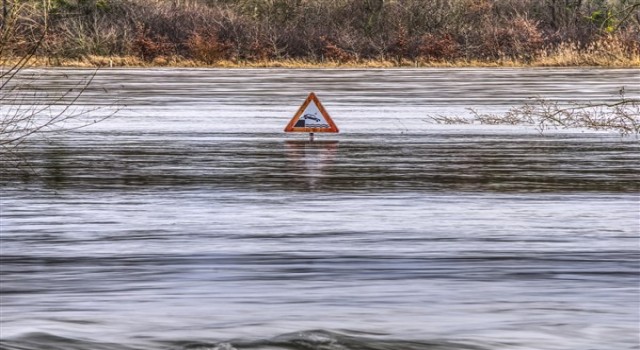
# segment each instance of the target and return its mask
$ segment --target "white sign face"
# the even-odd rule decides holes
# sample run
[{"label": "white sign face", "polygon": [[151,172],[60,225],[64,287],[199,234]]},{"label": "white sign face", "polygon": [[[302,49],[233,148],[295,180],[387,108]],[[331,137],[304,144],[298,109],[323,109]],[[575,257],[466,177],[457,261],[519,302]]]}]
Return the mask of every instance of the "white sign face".
[{"label": "white sign face", "polygon": [[315,102],[316,101],[311,101],[301,115],[293,127],[300,128],[330,128],[329,123],[325,120],[324,116],[320,111]]}]

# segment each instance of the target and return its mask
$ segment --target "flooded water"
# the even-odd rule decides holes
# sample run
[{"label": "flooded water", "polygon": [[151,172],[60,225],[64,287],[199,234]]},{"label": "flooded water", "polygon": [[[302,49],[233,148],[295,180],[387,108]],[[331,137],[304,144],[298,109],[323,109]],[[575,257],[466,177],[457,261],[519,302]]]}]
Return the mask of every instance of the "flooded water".
[{"label": "flooded water", "polygon": [[[557,69],[261,70],[150,69],[146,70],[101,70],[77,103],[81,107],[103,106],[104,114],[119,107],[118,115],[88,128],[31,141],[19,149],[20,168],[4,158],[1,183],[0,349],[8,350],[156,350],[309,349],[334,350],[501,349],[622,350],[639,349],[640,301],[640,170],[638,138],[579,130],[552,130],[542,135],[528,126],[436,125],[428,116],[469,114],[468,108],[498,113],[536,96],[561,101],[614,101],[623,85],[628,97],[640,97],[638,70]],[[305,134],[283,134],[283,129],[310,91],[316,92],[342,133],[318,135],[311,144]],[[92,73],[84,70],[27,71],[34,84],[21,101],[51,99],[68,81]]]}]

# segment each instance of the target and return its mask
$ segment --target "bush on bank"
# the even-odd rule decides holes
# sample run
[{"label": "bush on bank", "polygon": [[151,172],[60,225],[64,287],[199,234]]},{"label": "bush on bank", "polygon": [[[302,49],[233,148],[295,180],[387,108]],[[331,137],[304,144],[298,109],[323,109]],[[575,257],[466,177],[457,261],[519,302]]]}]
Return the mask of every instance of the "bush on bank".
[{"label": "bush on bank", "polygon": [[76,0],[49,0],[25,1],[13,0],[4,8],[2,21],[3,35],[1,48],[3,56],[24,56],[37,45],[37,56],[45,57],[52,63],[74,60],[86,62],[88,57],[129,57],[129,62],[164,64],[191,62],[195,64],[214,65],[223,62],[243,63],[276,61],[329,62],[340,64],[376,61],[397,65],[457,62],[490,62],[504,64],[571,65],[640,65],[640,0],[445,0],[435,1],[413,0]]}]

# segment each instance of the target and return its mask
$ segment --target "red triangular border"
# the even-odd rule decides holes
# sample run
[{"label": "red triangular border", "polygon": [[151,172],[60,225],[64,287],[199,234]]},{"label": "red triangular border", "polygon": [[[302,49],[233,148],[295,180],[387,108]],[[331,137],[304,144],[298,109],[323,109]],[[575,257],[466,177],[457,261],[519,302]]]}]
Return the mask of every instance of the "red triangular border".
[{"label": "red triangular border", "polygon": [[[320,132],[337,133],[340,131],[329,115],[315,94],[312,91],[283,131],[288,132],[297,132],[318,133]],[[306,109],[307,107],[312,101],[315,103],[321,113],[328,124],[330,128],[320,128],[298,127],[294,127],[294,126]]]}]

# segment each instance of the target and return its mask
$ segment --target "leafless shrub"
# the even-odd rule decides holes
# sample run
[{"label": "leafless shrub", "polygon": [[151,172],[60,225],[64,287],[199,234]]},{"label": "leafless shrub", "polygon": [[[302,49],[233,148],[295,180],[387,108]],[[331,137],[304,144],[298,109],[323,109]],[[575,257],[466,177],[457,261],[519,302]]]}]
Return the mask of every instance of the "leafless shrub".
[{"label": "leafless shrub", "polygon": [[454,59],[458,57],[459,44],[454,40],[453,36],[448,33],[437,35],[438,34],[427,33],[421,37],[421,43],[419,49],[419,55],[425,58],[439,60]]},{"label": "leafless shrub", "polygon": [[[46,79],[37,72],[28,72],[21,69],[0,89],[0,150],[7,153],[11,153],[26,141],[34,137],[44,137],[51,135],[86,127],[100,122],[114,115],[119,107],[104,111],[102,107],[84,107],[77,104],[78,100],[87,90],[95,78],[97,71],[89,75],[84,75],[78,78],[72,78],[61,72],[56,78],[63,81],[61,88],[45,92],[41,89],[35,88]],[[104,113],[95,113],[102,109]]]},{"label": "leafless shrub", "polygon": [[528,61],[532,59],[538,51],[542,49],[544,41],[541,33],[538,29],[538,23],[524,17],[517,17],[508,22],[506,26],[497,30],[495,34],[501,56],[520,58]]},{"label": "leafless shrub", "polygon": [[473,124],[475,119],[461,116],[453,116],[437,115],[435,116],[428,116],[429,119],[424,121],[430,122],[428,121],[433,122],[437,124],[445,124],[449,125],[464,124]]},{"label": "leafless shrub", "polygon": [[174,46],[165,35],[152,34],[149,29],[142,24],[138,24],[137,34],[133,42],[133,51],[137,54],[144,60],[150,61],[159,56],[169,56],[175,53]]},{"label": "leafless shrub", "polygon": [[220,60],[229,58],[229,50],[231,45],[221,42],[220,41],[215,34],[200,34],[196,32],[191,35],[187,41],[186,45],[189,51],[191,57],[206,63],[208,64],[212,64]]},{"label": "leafless shrub", "polygon": [[520,119],[522,124],[533,124],[541,133],[548,129],[567,128],[585,128],[593,130],[615,131],[623,135],[640,134],[640,100],[630,100],[621,95],[621,100],[613,103],[575,103],[570,106],[563,106],[558,103],[542,99],[537,99],[533,102],[510,110],[504,115],[511,120]]},{"label": "leafless shrub", "polygon": [[329,39],[325,36],[321,36],[320,39],[323,44],[323,56],[326,60],[340,62],[346,62],[350,61],[354,59],[354,55],[347,51],[339,47],[335,44]]},{"label": "leafless shrub", "polygon": [[[40,71],[31,71],[27,70],[40,45],[45,42],[49,31],[47,15],[37,17],[45,20],[32,22],[23,16],[37,16],[33,13],[40,9],[33,4],[23,4],[8,9],[4,12],[1,24],[0,50],[0,157],[5,162],[9,161],[24,142],[35,137],[43,137],[89,126],[112,116],[117,112],[117,108],[100,114],[95,112],[101,107],[91,108],[84,108],[77,103],[79,99],[87,90],[98,72],[74,78],[64,73],[58,74],[55,86],[49,89],[43,87],[51,77],[43,77]],[[37,36],[37,40],[31,43],[26,51],[10,50],[9,44],[21,40],[24,28],[22,22],[31,23],[31,34]]]},{"label": "leafless shrub", "polygon": [[518,107],[514,107],[502,114],[482,113],[470,108],[471,117],[445,116],[430,117],[431,121],[440,124],[469,124],[476,123],[490,125],[532,125],[541,133],[551,129],[587,128],[586,129],[617,132],[624,136],[640,134],[640,99],[626,99],[622,89],[620,101],[610,103],[574,103],[566,105],[540,98],[535,99]]}]

